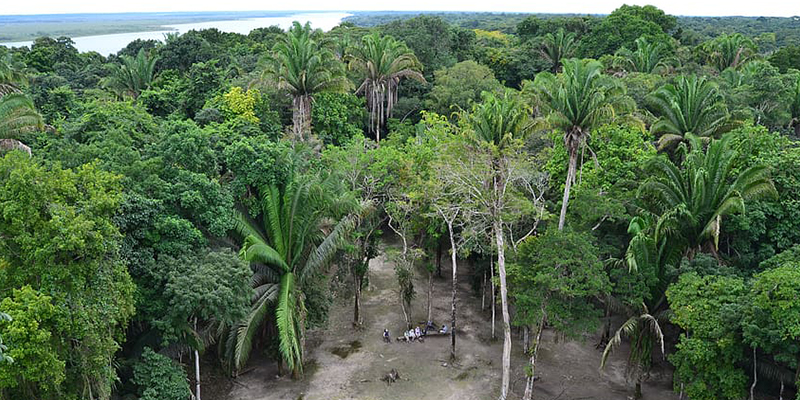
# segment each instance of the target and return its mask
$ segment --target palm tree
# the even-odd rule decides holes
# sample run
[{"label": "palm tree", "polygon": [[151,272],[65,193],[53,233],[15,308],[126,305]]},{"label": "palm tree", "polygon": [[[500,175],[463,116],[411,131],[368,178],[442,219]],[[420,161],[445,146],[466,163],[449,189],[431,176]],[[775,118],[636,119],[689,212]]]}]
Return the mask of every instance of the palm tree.
[{"label": "palm tree", "polygon": [[[594,60],[569,59],[563,62],[563,71],[559,74],[541,73],[536,76],[531,89],[537,104],[545,114],[542,122],[549,127],[562,130],[564,134],[564,143],[569,155],[569,161],[559,222],[559,230],[563,229],[571,187],[576,175],[579,149],[584,144],[592,129],[599,124],[608,122],[615,114],[614,108],[619,87],[612,86],[602,79],[602,64]],[[618,106],[624,105],[620,102]]]},{"label": "palm tree", "polygon": [[623,67],[632,72],[638,72],[651,74],[667,67],[665,60],[666,45],[662,42],[658,42],[650,43],[645,37],[641,37],[635,40],[636,47],[636,51],[631,51],[624,47],[615,53],[623,58]]},{"label": "palm tree", "polygon": [[505,173],[506,169],[502,165],[507,162],[508,151],[514,141],[521,139],[531,131],[530,116],[532,111],[515,95],[507,90],[502,98],[485,91],[483,102],[475,106],[468,118],[473,140],[491,146],[493,175],[492,182],[487,182],[486,186],[492,188],[491,204],[487,204],[491,217],[492,229],[496,244],[498,273],[500,284],[501,304],[504,332],[504,340],[502,366],[501,400],[507,399],[510,377],[511,334],[507,292],[503,222],[503,213],[505,206],[505,195],[509,177]]},{"label": "palm tree", "polygon": [[412,51],[403,43],[396,40],[390,36],[381,36],[375,33],[362,37],[362,45],[351,49],[348,59],[350,68],[359,70],[365,77],[356,92],[365,94],[367,101],[367,109],[370,117],[369,132],[375,135],[376,141],[380,140],[381,131],[392,114],[392,109],[397,101],[398,91],[398,86],[402,78],[410,78],[422,82],[426,82],[422,72],[422,66]]},{"label": "palm tree", "polygon": [[559,28],[555,34],[549,33],[544,36],[540,51],[541,55],[551,63],[550,71],[554,73],[558,72],[561,66],[561,60],[572,57],[577,47],[578,43],[575,39],[575,32],[565,32],[564,28]]},{"label": "palm tree", "polygon": [[664,338],[658,318],[650,314],[646,306],[642,304],[641,311],[631,316],[614,334],[606,346],[602,356],[600,368],[604,368],[612,351],[621,345],[623,335],[632,339],[627,364],[627,375],[635,380],[635,390],[634,399],[642,399],[642,382],[647,378],[652,362],[652,352],[655,346],[659,346],[663,357],[664,353]]},{"label": "palm tree", "polygon": [[304,289],[313,275],[329,263],[342,244],[348,232],[354,225],[354,217],[348,216],[335,223],[329,218],[334,214],[353,208],[347,196],[335,197],[341,193],[336,185],[337,180],[329,177],[324,179],[296,178],[283,187],[276,185],[262,188],[259,214],[260,224],[254,222],[240,213],[236,229],[244,239],[240,254],[243,259],[251,263],[254,273],[252,281],[255,291],[251,312],[245,319],[238,324],[223,331],[220,341],[230,369],[239,370],[245,365],[252,348],[253,341],[273,303],[275,303],[275,319],[278,329],[279,349],[283,360],[296,376],[302,373],[303,349],[306,310]]},{"label": "palm tree", "polygon": [[680,76],[675,84],[667,84],[658,89],[647,97],[647,101],[651,109],[659,118],[651,127],[651,132],[655,135],[661,135],[658,142],[659,150],[683,141],[688,133],[701,137],[710,138],[733,128],[727,108],[717,85],[703,77],[692,76]]},{"label": "palm tree", "polygon": [[293,122],[292,132],[295,138],[302,139],[311,132],[311,111],[314,95],[320,92],[342,90],[347,87],[348,83],[344,71],[344,66],[336,57],[326,42],[321,39],[321,31],[311,29],[310,22],[303,25],[295,21],[282,40],[273,47],[272,65],[265,72],[276,80],[280,88],[287,91],[292,98]]},{"label": "palm tree", "polygon": [[728,68],[736,69],[757,54],[757,47],[753,41],[739,33],[728,35],[724,34],[703,44],[703,47],[707,54],[707,60],[711,64],[720,72]]},{"label": "palm tree", "polygon": [[19,93],[12,93],[0,97],[0,150],[8,150],[19,149],[31,154],[31,149],[18,140],[20,135],[40,129],[44,128],[42,117],[35,109],[33,102],[26,95]]},{"label": "palm tree", "polygon": [[121,98],[129,96],[136,100],[142,91],[149,88],[154,76],[155,65],[159,57],[149,57],[142,47],[134,58],[126,55],[121,56],[122,65],[113,64],[113,70],[110,76],[104,79],[102,85],[111,90]]},{"label": "palm tree", "polygon": [[764,165],[755,165],[734,176],[732,170],[737,152],[730,148],[730,134],[719,140],[712,140],[705,152],[701,138],[687,133],[689,146],[682,142],[679,149],[687,154],[680,168],[665,156],[654,157],[647,166],[652,176],[640,186],[639,194],[649,205],[649,212],[656,217],[652,235],[657,244],[663,238],[670,240],[670,245],[681,248],[687,258],[692,259],[697,252],[705,251],[716,255],[723,216],[744,212],[746,201],[767,197],[777,196],[768,167]]},{"label": "palm tree", "polygon": [[2,96],[13,93],[19,93],[22,87],[26,85],[28,81],[25,72],[25,65],[13,59],[11,52],[0,58],[0,96]]}]

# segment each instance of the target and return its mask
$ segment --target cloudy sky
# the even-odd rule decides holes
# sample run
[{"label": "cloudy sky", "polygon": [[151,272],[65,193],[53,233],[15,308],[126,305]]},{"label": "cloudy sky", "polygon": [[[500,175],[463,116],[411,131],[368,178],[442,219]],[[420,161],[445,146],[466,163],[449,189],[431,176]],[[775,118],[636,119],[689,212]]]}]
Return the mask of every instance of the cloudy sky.
[{"label": "cloudy sky", "polygon": [[[652,4],[674,15],[726,16],[733,15],[760,16],[789,16],[800,15],[800,0],[770,0],[754,1],[732,0],[653,0],[649,1],[603,0],[582,1],[572,0],[549,1],[531,0],[466,1],[462,0],[405,0],[401,2],[384,0],[306,0],[302,5],[302,10],[343,10],[348,11],[371,10],[412,10],[481,11],[503,11],[557,13],[582,13],[607,14],[623,3],[634,4]],[[107,1],[91,0],[28,0],[24,1],[0,0],[0,15],[19,14],[33,14],[131,12],[271,10],[299,10],[299,2],[290,2],[270,0],[230,0],[226,1],[168,0]]]}]

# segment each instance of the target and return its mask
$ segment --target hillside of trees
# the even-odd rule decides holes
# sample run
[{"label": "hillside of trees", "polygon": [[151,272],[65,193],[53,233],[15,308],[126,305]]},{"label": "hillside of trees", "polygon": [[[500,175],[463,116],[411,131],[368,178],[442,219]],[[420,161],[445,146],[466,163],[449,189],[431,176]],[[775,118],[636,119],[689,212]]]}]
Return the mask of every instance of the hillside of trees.
[{"label": "hillside of trees", "polygon": [[[0,49],[0,399],[62,400],[95,399],[186,400],[200,394],[201,361],[233,379],[263,354],[285,375],[300,381],[309,375],[307,331],[325,328],[334,296],[345,296],[352,305],[355,330],[363,323],[359,296],[369,284],[369,262],[380,255],[393,261],[398,297],[408,327],[415,325],[405,308],[427,289],[413,286],[413,278],[441,276],[442,259],[449,259],[453,270],[449,341],[451,359],[458,360],[459,298],[474,297],[489,285],[498,309],[498,338],[503,344],[500,378],[493,388],[498,399],[535,397],[541,333],[546,329],[572,341],[602,330],[600,369],[612,352],[626,352],[630,396],[638,398],[656,360],[667,359],[676,397],[693,399],[800,398],[800,24],[793,18],[675,18],[652,6],[622,6],[607,16],[466,15],[421,15],[405,18],[346,21],[327,33],[296,22],[288,31],[272,26],[241,35],[211,29],[167,36],[164,42],[136,40],[111,57],[77,51],[69,38],[39,38],[29,47]],[[510,393],[511,355],[523,352],[528,361],[524,393]],[[469,268],[476,291],[457,291],[456,268]],[[380,242],[390,236],[401,244],[382,255]]]}]

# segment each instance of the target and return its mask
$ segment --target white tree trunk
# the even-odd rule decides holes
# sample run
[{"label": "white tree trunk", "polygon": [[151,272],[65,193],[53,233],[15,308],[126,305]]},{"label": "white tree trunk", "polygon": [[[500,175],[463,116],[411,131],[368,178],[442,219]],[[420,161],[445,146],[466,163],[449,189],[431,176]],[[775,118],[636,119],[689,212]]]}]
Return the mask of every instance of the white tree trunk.
[{"label": "white tree trunk", "polygon": [[500,282],[501,308],[503,320],[504,339],[502,365],[502,375],[501,392],[499,400],[507,400],[510,379],[510,362],[512,341],[511,340],[510,319],[508,307],[506,276],[504,252],[504,241],[502,229],[502,222],[499,215],[495,213],[494,231],[496,240],[498,255],[498,271]]},{"label": "white tree trunk", "polygon": [[[200,359],[199,352],[196,348],[194,351],[195,365],[196,390],[195,394],[196,400],[201,400],[201,390],[200,367]],[[197,329],[197,318],[195,318],[194,322],[194,326],[195,332]]]},{"label": "white tree trunk", "polygon": [[456,329],[457,297],[457,249],[454,236],[452,220],[447,222],[451,246],[452,279],[452,284],[451,325],[451,360],[455,360],[456,356]]},{"label": "white tree trunk", "polygon": [[542,317],[538,325],[536,334],[530,356],[530,374],[527,378],[525,391],[523,396],[523,400],[531,400],[532,398],[533,388],[535,380],[535,376],[536,358],[541,340],[541,336],[546,320],[543,306],[542,311]]},{"label": "white tree trunk", "polygon": [[493,279],[495,275],[494,268],[494,259],[492,258],[490,262],[491,276],[490,282],[491,288],[491,303],[492,309],[491,332],[491,338],[494,339],[496,338],[496,331],[495,327],[496,317],[496,288]]},{"label": "white tree trunk", "polygon": [[561,210],[559,219],[558,230],[563,230],[565,223],[565,219],[570,195],[570,191],[572,183],[576,172],[577,156],[577,151],[570,149],[568,170],[565,185],[563,197]]}]

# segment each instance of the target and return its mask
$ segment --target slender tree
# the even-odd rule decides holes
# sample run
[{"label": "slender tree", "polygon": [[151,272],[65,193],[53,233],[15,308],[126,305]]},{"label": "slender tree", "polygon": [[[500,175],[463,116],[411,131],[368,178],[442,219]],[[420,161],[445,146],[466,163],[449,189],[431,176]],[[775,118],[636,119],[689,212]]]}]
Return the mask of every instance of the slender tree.
[{"label": "slender tree", "polygon": [[615,111],[612,104],[616,89],[603,80],[602,71],[602,64],[594,60],[569,59],[564,61],[563,71],[559,74],[541,73],[537,75],[532,85],[525,87],[533,93],[535,101],[545,114],[541,120],[546,126],[564,131],[564,143],[569,155],[569,162],[559,220],[559,229],[563,229],[570,195],[571,186],[576,176],[579,151],[589,135],[592,128],[613,118]]},{"label": "slender tree", "polygon": [[311,133],[311,110],[315,94],[326,91],[335,91],[342,90],[349,85],[344,73],[344,66],[334,54],[329,45],[322,37],[321,31],[311,29],[310,22],[303,25],[295,21],[281,42],[275,44],[270,67],[264,72],[275,80],[280,88],[286,91],[292,98],[293,124],[292,133],[295,138],[303,140]]},{"label": "slender tree", "polygon": [[478,143],[489,148],[491,168],[490,182],[484,182],[492,189],[487,206],[497,253],[497,267],[500,284],[501,310],[503,319],[504,339],[502,366],[502,378],[500,400],[507,399],[510,380],[511,331],[508,303],[508,289],[506,280],[505,241],[503,214],[507,200],[506,195],[511,177],[508,173],[509,159],[515,141],[523,138],[531,131],[530,110],[512,93],[506,92],[502,98],[486,93],[483,102],[475,106],[469,116],[471,138]]},{"label": "slender tree", "polygon": [[366,97],[370,121],[369,126],[369,132],[374,135],[376,141],[380,141],[381,132],[385,127],[386,121],[391,117],[393,108],[397,100],[398,86],[402,78],[410,78],[425,83],[425,79],[422,73],[422,66],[412,51],[402,42],[396,40],[390,36],[383,36],[373,33],[362,38],[361,46],[352,48],[348,57],[350,68],[360,71],[364,76],[364,80],[355,92],[363,93]]}]

